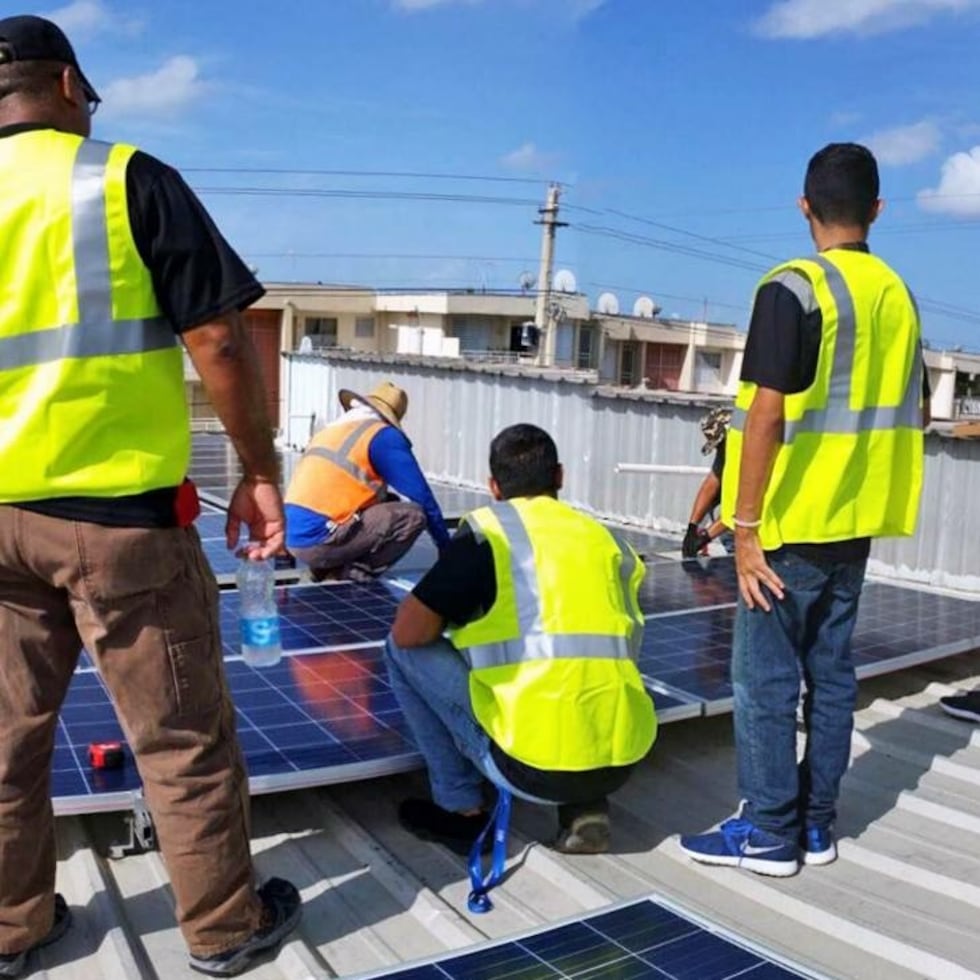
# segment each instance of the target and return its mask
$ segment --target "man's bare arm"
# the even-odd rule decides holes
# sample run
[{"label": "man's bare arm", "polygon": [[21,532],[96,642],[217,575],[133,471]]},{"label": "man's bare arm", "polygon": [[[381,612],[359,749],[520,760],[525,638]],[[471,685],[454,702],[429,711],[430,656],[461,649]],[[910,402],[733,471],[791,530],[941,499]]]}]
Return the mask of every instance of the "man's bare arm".
[{"label": "man's bare arm", "polygon": [[392,638],[397,646],[407,649],[423,646],[436,640],[442,633],[445,626],[445,620],[410,593],[402,602],[398,608],[391,632]]},{"label": "man's bare arm", "polygon": [[231,313],[217,320],[193,328],[182,334],[185,344],[211,403],[229,435],[242,463],[244,475],[229,501],[225,543],[231,550],[239,546],[242,523],[248,526],[252,544],[242,549],[255,559],[265,559],[282,552],[284,546],[285,524],[282,500],[278,484],[279,475],[271,428],[265,405],[265,388],[254,346],[244,329],[241,314]]},{"label": "man's bare arm", "polygon": [[[784,394],[773,389],[759,387],[747,415],[743,436],[735,517],[739,522],[751,524],[761,519],[765,494],[781,439],[784,421]],[[738,527],[734,527],[736,542],[736,564],[740,588],[743,598],[750,609],[757,605],[768,612],[771,607],[761,586],[766,586],[778,599],[783,597],[783,583],[767,563],[759,540],[757,528]]]},{"label": "man's bare arm", "polygon": [[229,436],[241,460],[246,479],[255,482],[268,482],[278,485],[278,469],[270,424],[266,409],[265,388],[254,346],[245,331],[241,314],[233,311],[219,319],[198,326],[184,332],[182,337],[210,401]]}]

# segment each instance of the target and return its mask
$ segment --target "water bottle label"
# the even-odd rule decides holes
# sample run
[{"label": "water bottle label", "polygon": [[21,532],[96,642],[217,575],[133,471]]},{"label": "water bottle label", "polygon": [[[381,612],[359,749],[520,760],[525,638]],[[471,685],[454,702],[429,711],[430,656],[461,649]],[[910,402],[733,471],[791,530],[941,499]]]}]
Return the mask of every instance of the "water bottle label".
[{"label": "water bottle label", "polygon": [[240,621],[241,640],[242,646],[261,647],[269,647],[279,645],[280,641],[280,633],[278,616],[270,617],[244,618]]}]

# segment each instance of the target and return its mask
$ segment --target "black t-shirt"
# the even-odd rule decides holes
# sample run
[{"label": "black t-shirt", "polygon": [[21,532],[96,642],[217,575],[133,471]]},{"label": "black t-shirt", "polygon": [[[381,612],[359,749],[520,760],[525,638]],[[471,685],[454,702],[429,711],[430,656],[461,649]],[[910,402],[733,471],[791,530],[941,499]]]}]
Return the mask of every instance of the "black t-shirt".
[{"label": "black t-shirt", "polygon": [[[243,310],[261,297],[265,291],[220,233],[203,206],[175,169],[138,150],[129,161],[126,174],[127,200],[135,246],[150,272],[160,309],[178,335],[235,310]],[[160,527],[175,526],[176,487],[116,498],[75,497],[55,498],[17,504],[22,508],[62,518],[116,526]],[[0,128],[0,139],[25,131],[48,128],[41,125],[25,124]]]},{"label": "black t-shirt", "polygon": [[[487,541],[477,539],[468,523],[461,522],[454,537],[442,551],[436,563],[415,587],[413,596],[453,626],[462,626],[485,615],[496,599],[496,583],[492,549]],[[611,767],[581,772],[541,770],[513,759],[492,742],[491,751],[499,770],[512,785],[538,798],[566,803],[582,803],[594,801],[619,789],[627,780],[634,766]]]},{"label": "black t-shirt", "polygon": [[[822,337],[822,316],[810,283],[801,272],[786,269],[760,287],[755,298],[743,360],[741,380],[787,394],[799,393],[812,385],[815,379]],[[784,546],[789,550],[814,559],[830,562],[853,562],[866,560],[870,552],[871,538],[859,538],[845,541],[815,544],[795,543]],[[870,250],[865,242],[856,242],[840,248],[865,252]],[[923,370],[923,393],[927,399],[930,394],[927,372]]]}]

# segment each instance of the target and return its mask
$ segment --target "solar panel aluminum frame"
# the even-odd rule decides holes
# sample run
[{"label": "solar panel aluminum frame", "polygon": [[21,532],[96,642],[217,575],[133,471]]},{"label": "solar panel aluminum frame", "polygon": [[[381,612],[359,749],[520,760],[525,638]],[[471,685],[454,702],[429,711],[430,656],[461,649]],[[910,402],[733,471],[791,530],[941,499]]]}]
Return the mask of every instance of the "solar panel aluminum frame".
[{"label": "solar panel aluminum frame", "polygon": [[[647,903],[660,907],[687,921],[705,933],[724,940],[739,949],[796,974],[804,980],[834,980],[830,976],[804,967],[790,958],[713,921],[678,902],[659,893],[654,892],[640,898],[630,898],[591,910],[586,914],[566,917],[548,924],[524,930],[511,936],[491,940],[451,950],[433,956],[354,975],[347,980],[379,980],[383,978],[397,978],[401,973],[430,966],[438,967],[442,963],[483,951],[519,944],[525,940],[552,932],[603,915]],[[605,964],[593,964],[588,972],[598,971]]]}]

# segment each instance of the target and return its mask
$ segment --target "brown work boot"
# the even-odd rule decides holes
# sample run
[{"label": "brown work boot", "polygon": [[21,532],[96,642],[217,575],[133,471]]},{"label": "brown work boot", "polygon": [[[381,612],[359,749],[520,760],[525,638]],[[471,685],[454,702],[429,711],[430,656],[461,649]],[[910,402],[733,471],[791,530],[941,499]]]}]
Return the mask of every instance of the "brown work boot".
[{"label": "brown work boot", "polygon": [[553,847],[559,852],[569,854],[600,854],[608,851],[610,840],[610,824],[608,812],[582,812],[571,820],[568,826],[562,826]]}]

